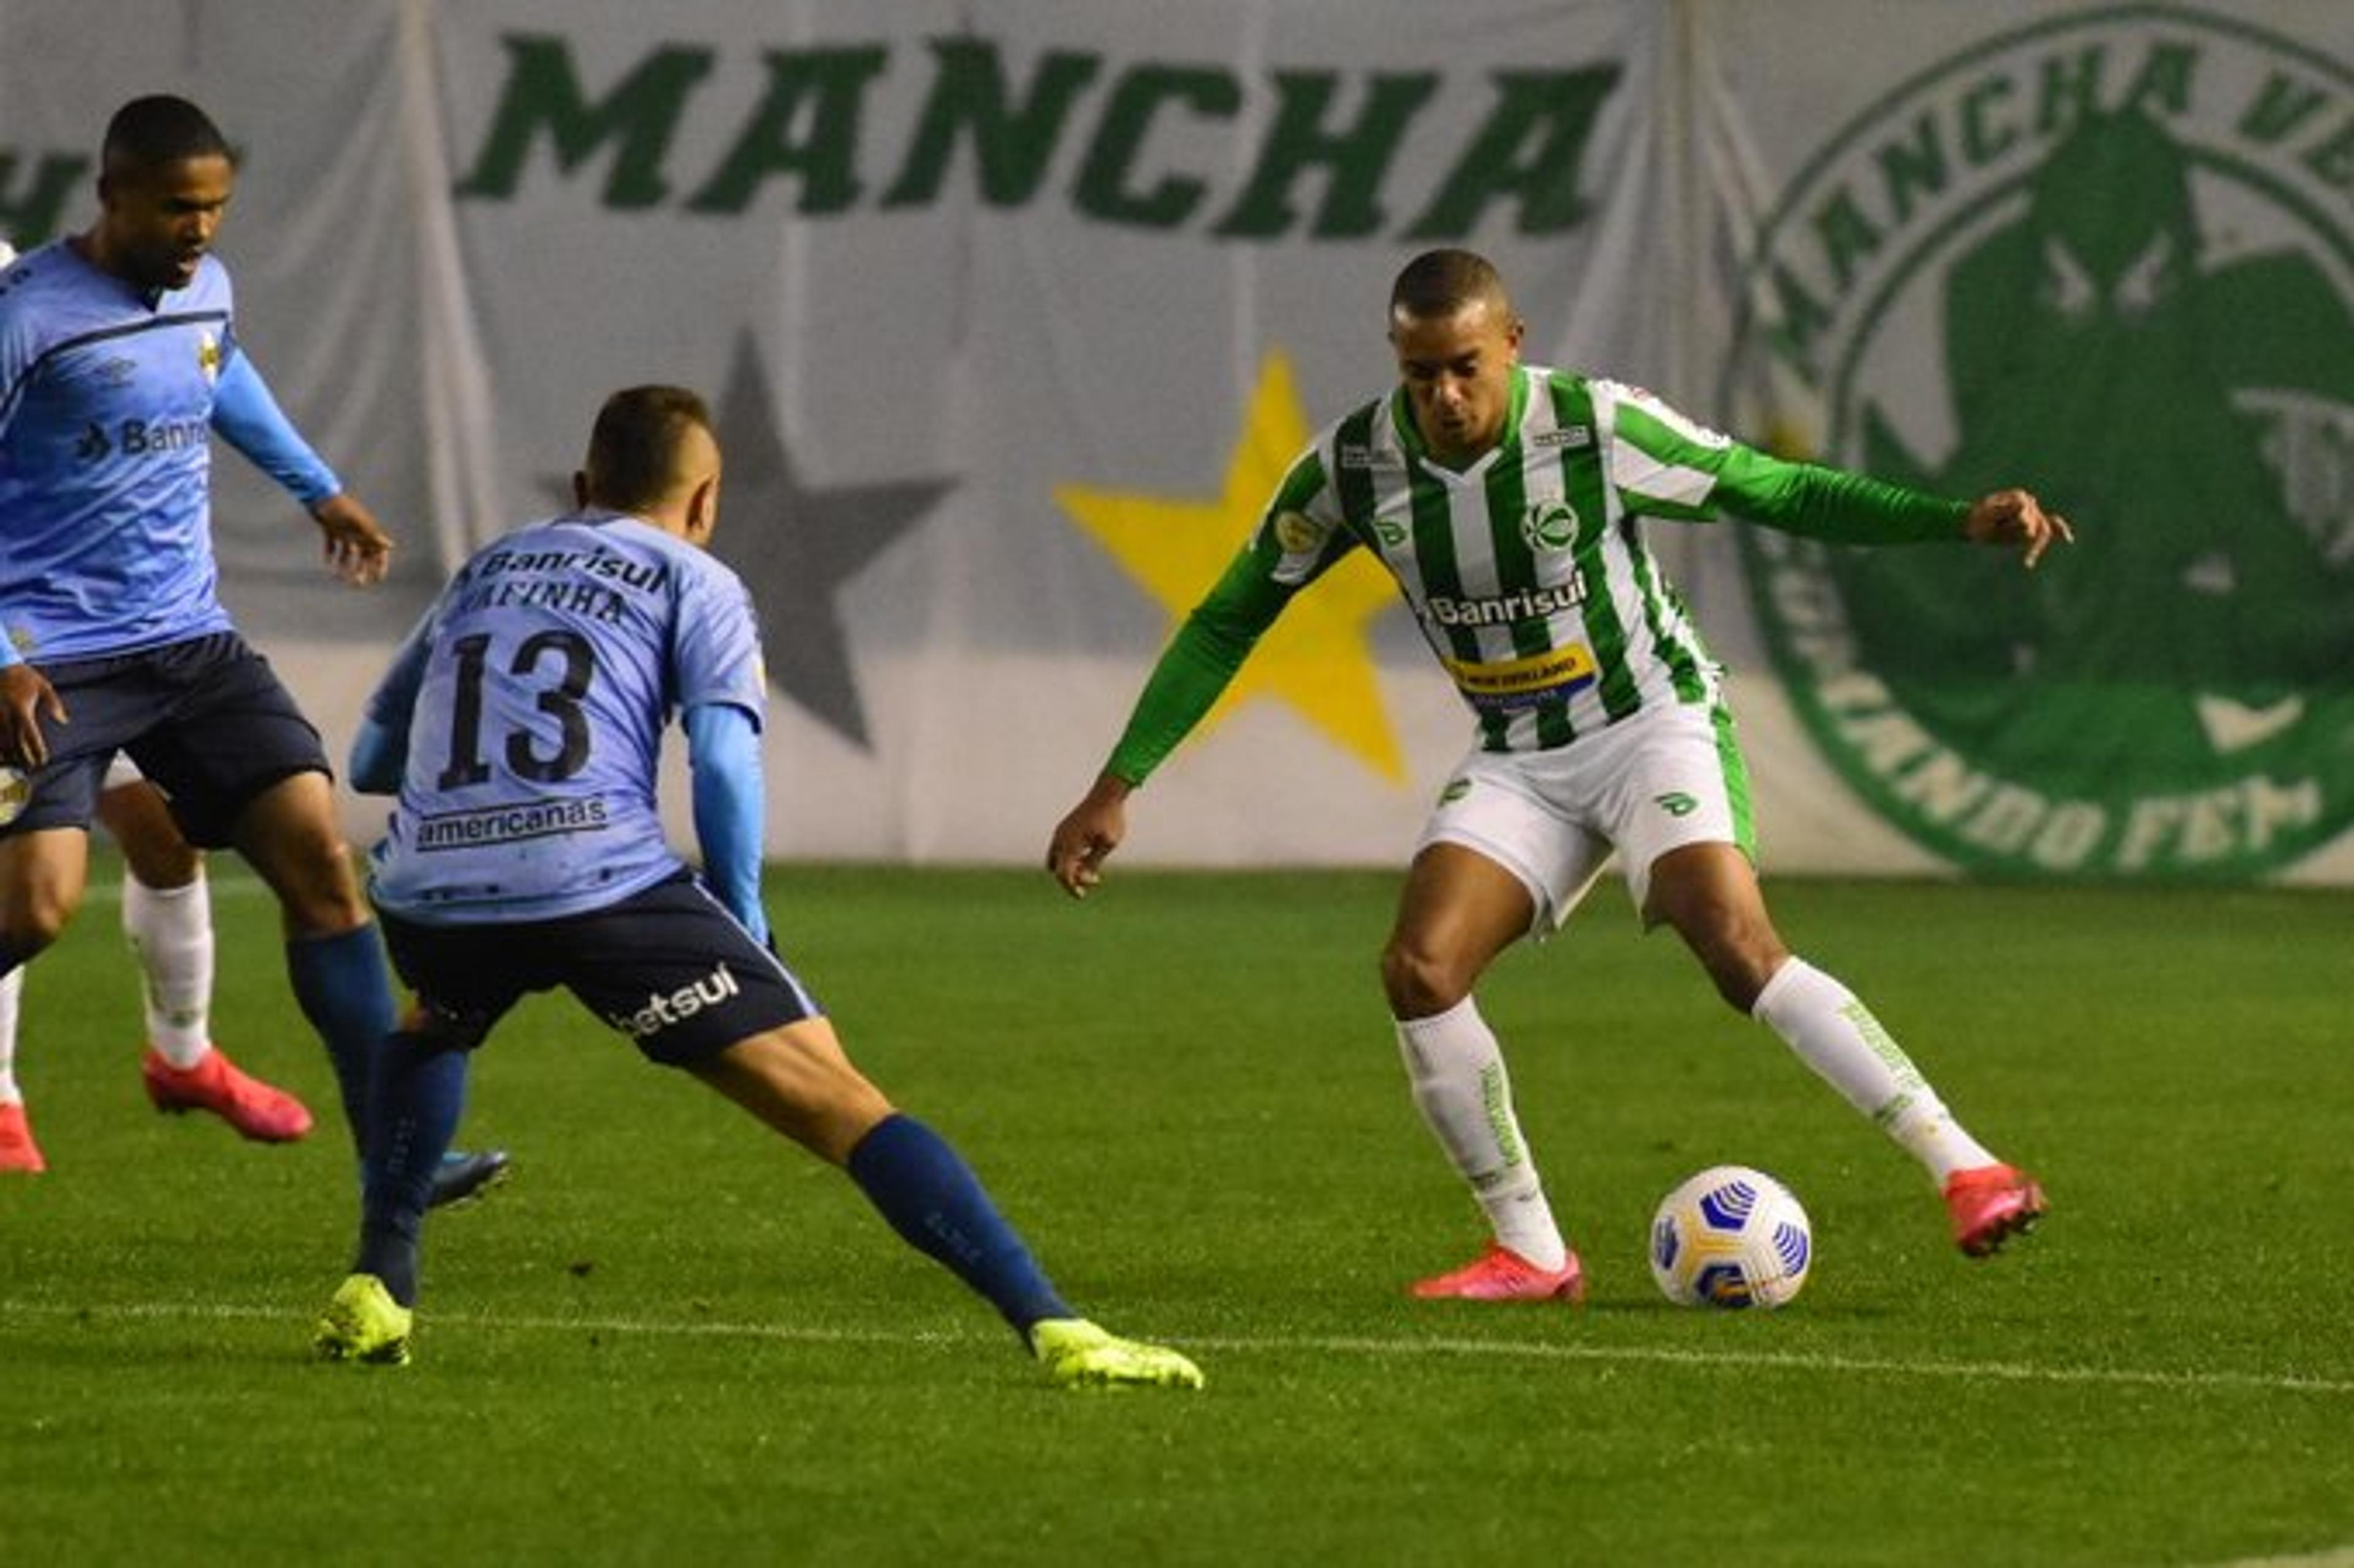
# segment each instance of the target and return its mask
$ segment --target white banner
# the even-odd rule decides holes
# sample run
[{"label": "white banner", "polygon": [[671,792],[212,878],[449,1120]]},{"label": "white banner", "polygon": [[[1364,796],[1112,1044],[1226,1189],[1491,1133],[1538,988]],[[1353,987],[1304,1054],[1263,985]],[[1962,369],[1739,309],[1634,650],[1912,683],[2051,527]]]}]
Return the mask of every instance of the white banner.
[{"label": "white banner", "polygon": [[[1886,567],[1736,544],[1737,528],[1659,526],[1652,536],[1734,673],[1770,864],[1783,870],[2354,878],[2342,630],[2349,616],[2346,198],[2354,16],[2334,3],[2231,7],[1696,1],[1413,6],[1353,0],[1202,0],[1181,6],[698,4],[8,0],[0,5],[0,230],[34,241],[89,222],[91,155],[107,111],[138,91],[182,90],[211,109],[245,157],[222,251],[239,278],[241,335],[296,420],[403,538],[390,589],[354,596],[325,581],[300,513],[226,459],[217,523],[230,603],[339,745],[388,646],[468,545],[557,506],[603,393],[649,379],[698,387],[719,410],[729,463],[718,549],[755,587],[772,667],[770,849],[782,856],[1028,863],[1103,758],[1156,652],[1243,537],[1272,481],[1314,428],[1389,382],[1383,309],[1396,268],[1430,245],[1468,244],[1500,261],[1532,326],[1531,357],[1640,381],[1739,435],[1963,493],[2005,479],[2052,491],[2085,537],[2032,585],[1996,579],[1962,551],[1882,552]],[[1164,864],[1394,863],[1469,727],[1394,595],[1368,566],[1301,599],[1221,709],[1139,799],[1128,857]]]},{"label": "white banner", "polygon": [[1701,24],[1717,219],[1723,376],[1712,400],[1753,439],[1951,494],[2029,482],[2078,523],[2083,543],[2027,584],[1990,555],[1956,562],[1933,551],[1826,551],[1755,531],[1741,539],[1764,649],[1809,746],[1872,815],[1936,857],[1993,875],[2232,878],[2275,874],[2345,879],[2354,863],[2354,9],[2325,4],[1908,6],[1902,49],[1810,47],[1855,38],[1855,6],[1804,0],[1768,6],[1710,4]]}]

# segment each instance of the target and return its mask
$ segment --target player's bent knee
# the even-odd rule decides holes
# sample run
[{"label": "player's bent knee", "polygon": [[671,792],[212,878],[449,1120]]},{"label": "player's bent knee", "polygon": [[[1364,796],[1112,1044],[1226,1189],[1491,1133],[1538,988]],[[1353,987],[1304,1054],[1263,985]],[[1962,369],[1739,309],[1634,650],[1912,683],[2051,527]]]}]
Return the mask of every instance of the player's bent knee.
[{"label": "player's bent knee", "polygon": [[58,888],[37,886],[0,906],[0,952],[18,963],[25,962],[52,944],[72,921],[80,898]]},{"label": "player's bent knee", "polygon": [[336,936],[366,924],[372,917],[352,865],[348,846],[339,838],[332,835],[266,864],[256,863],[278,896],[291,927],[301,936]]},{"label": "player's bent knee", "polygon": [[1468,995],[1475,976],[1466,967],[1401,942],[1394,941],[1384,948],[1379,963],[1383,987],[1394,1016],[1405,1019],[1429,1016],[1453,1008]]},{"label": "player's bent knee", "polygon": [[1753,1012],[1757,998],[1789,955],[1777,940],[1766,943],[1730,944],[1700,955],[1720,996],[1733,1010],[1745,1016]]}]

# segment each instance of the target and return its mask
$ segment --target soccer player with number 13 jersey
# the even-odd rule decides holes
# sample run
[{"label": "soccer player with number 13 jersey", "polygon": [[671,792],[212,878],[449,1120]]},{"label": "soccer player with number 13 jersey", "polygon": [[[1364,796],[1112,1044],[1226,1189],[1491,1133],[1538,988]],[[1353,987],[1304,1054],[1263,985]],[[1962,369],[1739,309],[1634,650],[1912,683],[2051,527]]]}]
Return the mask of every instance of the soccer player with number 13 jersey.
[{"label": "soccer player with number 13 jersey", "polygon": [[[329,1360],[398,1365],[410,1359],[421,1232],[433,1170],[456,1122],[468,1056],[526,994],[563,988],[652,1062],[685,1072],[848,1176],[897,1233],[991,1304],[1058,1385],[1198,1388],[1201,1372],[1178,1351],[1117,1337],[1071,1309],[959,1154],[928,1125],[896,1108],[850,1062],[826,1013],[775,950],[761,901],[765,683],[754,613],[741,579],[705,550],[718,520],[722,458],[704,400],[683,387],[647,385],[613,393],[596,418],[572,512],[520,528],[482,548],[461,569],[401,650],[371,702],[351,768],[359,787],[399,795],[370,884],[395,963],[418,1000],[381,1052],[371,1102],[371,1171],[354,1266],[322,1316],[313,1342]],[[673,715],[687,737],[700,876],[669,850],[656,805],[659,751]]]}]

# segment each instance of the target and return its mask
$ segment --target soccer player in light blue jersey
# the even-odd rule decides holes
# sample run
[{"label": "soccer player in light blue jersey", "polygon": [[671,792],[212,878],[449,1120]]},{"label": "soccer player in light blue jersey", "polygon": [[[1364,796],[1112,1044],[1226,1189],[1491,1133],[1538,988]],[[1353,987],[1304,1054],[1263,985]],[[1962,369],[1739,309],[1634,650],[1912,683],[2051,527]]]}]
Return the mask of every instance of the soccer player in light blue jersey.
[{"label": "soccer player in light blue jersey", "polygon": [[394,1012],[379,944],[334,820],[328,764],[318,736],[265,661],[239,637],[217,597],[209,515],[210,438],[217,432],[294,494],[320,526],[329,567],[355,585],[381,580],[392,545],[371,514],[294,431],[237,341],[231,281],[209,249],[232,195],[236,167],[226,140],[201,109],[177,97],[152,96],[130,101],[111,119],[101,154],[100,216],[86,231],[37,249],[0,273],[0,756],[10,773],[0,824],[0,976],[13,972],[58,937],[78,906],[87,877],[89,829],[109,764],[122,751],[166,794],[177,829],[197,848],[236,846],[268,883],[283,908],[288,969],[300,1004],[326,1044],[355,1139],[363,1126],[370,1058]]},{"label": "soccer player in light blue jersey", "polygon": [[[399,652],[371,703],[352,760],[357,785],[399,796],[370,884],[394,962],[417,1001],[382,1051],[370,1096],[369,1173],[355,1263],[318,1324],[313,1344],[328,1359],[397,1365],[408,1360],[428,1179],[457,1121],[468,1054],[525,995],[563,987],[653,1063],[684,1070],[850,1177],[895,1230],[993,1306],[1058,1385],[1199,1387],[1200,1371],[1177,1351],[1116,1337],[1072,1311],[959,1155],[929,1127],[897,1109],[848,1061],[827,1014],[775,952],[761,904],[765,683],[754,612],[742,581],[705,550],[717,520],[721,455],[703,400],[681,387],[641,387],[614,393],[597,417],[572,513],[519,529],[481,550],[461,568]],[[667,848],[656,800],[659,750],[673,714],[687,736],[700,878]]]}]

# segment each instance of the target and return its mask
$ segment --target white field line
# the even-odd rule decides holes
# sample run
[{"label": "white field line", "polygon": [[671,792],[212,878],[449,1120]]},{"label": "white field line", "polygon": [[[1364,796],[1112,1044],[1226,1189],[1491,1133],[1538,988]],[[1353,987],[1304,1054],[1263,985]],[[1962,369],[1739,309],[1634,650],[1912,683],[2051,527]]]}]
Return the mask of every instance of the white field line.
[{"label": "white field line", "polygon": [[[268,885],[256,876],[241,870],[227,871],[219,869],[217,861],[206,879],[212,897],[238,900],[272,896]],[[111,875],[102,880],[94,878],[86,885],[80,903],[82,906],[115,906],[122,902],[122,885],[120,879]]]},{"label": "white field line", "polygon": [[[1484,1340],[1306,1336],[1170,1336],[1185,1351],[1267,1354],[1310,1352],[1403,1360],[1443,1356],[1543,1362],[1637,1363],[1776,1372],[2154,1388],[2185,1391],[2234,1391],[2354,1398],[2354,1380],[2258,1372],[2178,1371],[1994,1361],[1944,1361],[1752,1351],[1519,1342]],[[999,1334],[889,1332],[784,1324],[622,1318],[566,1318],[435,1311],[427,1316],[428,1327],[515,1331],[764,1340],[788,1343],[1002,1343]],[[290,1320],[299,1316],[273,1308],[177,1302],[80,1306],[0,1299],[0,1317]],[[2311,1559],[2311,1568],[2354,1568],[2354,1554]]]}]

